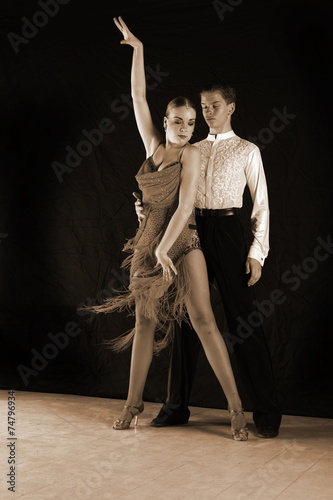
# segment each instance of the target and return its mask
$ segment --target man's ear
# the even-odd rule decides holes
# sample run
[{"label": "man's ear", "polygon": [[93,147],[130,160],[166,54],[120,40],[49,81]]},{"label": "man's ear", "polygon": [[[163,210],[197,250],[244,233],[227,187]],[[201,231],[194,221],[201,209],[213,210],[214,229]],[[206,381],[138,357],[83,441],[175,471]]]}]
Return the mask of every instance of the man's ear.
[{"label": "man's ear", "polygon": [[165,116],[163,120],[163,125],[164,129],[166,129],[167,123],[167,119]]},{"label": "man's ear", "polygon": [[235,109],[235,102],[233,102],[229,104],[228,107],[229,109],[228,114],[232,115],[234,113]]}]

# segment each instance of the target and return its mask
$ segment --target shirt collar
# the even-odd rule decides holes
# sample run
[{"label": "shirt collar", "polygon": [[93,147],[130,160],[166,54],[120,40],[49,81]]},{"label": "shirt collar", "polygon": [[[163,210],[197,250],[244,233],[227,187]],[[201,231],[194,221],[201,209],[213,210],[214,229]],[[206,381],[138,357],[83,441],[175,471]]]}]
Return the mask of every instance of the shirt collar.
[{"label": "shirt collar", "polygon": [[235,136],[236,135],[233,130],[227,132],[218,134],[211,134],[209,133],[207,137],[207,140],[212,141],[218,141],[224,139],[228,139]]}]

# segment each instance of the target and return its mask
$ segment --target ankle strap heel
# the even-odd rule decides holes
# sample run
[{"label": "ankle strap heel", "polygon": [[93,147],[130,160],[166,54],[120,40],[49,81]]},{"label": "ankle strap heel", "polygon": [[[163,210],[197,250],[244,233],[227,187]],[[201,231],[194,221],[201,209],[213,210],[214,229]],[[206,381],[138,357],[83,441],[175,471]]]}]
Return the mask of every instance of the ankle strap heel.
[{"label": "ankle strap heel", "polygon": [[122,420],[118,419],[114,422],[113,427],[113,429],[118,430],[123,430],[128,429],[133,418],[134,418],[134,426],[138,426],[138,420],[139,416],[144,410],[144,403],[142,403],[139,407],[131,405],[124,405],[124,407],[131,416],[132,418],[129,420]]},{"label": "ankle strap heel", "polygon": [[231,415],[231,428],[233,439],[237,441],[247,441],[248,439],[248,429],[246,425],[246,422],[244,414],[243,409],[241,410],[228,410]]}]

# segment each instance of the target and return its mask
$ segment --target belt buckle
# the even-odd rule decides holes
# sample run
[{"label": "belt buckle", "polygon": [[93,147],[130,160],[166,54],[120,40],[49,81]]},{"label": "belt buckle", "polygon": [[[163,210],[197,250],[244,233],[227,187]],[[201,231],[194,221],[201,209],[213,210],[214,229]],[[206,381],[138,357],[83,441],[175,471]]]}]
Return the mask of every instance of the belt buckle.
[{"label": "belt buckle", "polygon": [[235,209],[233,208],[227,208],[229,209],[225,209],[225,215],[235,215]]}]

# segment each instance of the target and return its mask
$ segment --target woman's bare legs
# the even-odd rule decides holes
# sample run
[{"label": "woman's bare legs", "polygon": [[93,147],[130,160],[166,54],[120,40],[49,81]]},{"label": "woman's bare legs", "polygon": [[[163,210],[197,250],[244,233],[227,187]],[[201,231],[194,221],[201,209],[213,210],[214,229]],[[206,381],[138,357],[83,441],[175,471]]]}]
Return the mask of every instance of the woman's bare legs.
[{"label": "woman's bare legs", "polygon": [[[206,264],[201,250],[193,250],[185,257],[189,272],[191,293],[186,305],[191,322],[202,343],[207,358],[225,394],[230,409],[237,412],[242,410],[242,405],[238,392],[232,369],[228,352],[223,338],[217,326],[211,304]],[[136,330],[133,341],[131,361],[129,387],[126,405],[139,407],[142,402],[143,392],[153,355],[154,337],[156,326],[155,322],[144,317],[139,303],[136,307]],[[132,414],[124,407],[119,420],[131,420]],[[240,416],[238,428],[246,426],[245,420]]]},{"label": "woman's bare legs", "polygon": [[[191,294],[186,304],[189,316],[193,327],[199,337],[208,360],[223,390],[228,402],[229,409],[237,412],[242,410],[242,403],[237,388],[227,348],[224,340],[218,328],[211,305],[209,285],[206,264],[203,254],[201,250],[193,250],[185,257],[188,268],[190,279],[190,286]],[[234,414],[232,418],[237,416],[239,423],[243,422],[242,428],[245,426],[245,420],[243,416]]]},{"label": "woman's bare legs", "polygon": [[[144,389],[150,365],[151,365],[153,355],[154,337],[156,326],[156,322],[150,319],[145,318],[141,311],[140,304],[136,304],[136,313],[135,334],[133,340],[131,359],[129,385],[128,393],[126,403],[127,406],[132,406],[139,407],[142,402]],[[118,420],[131,420],[132,416],[124,406],[124,408]]]}]

